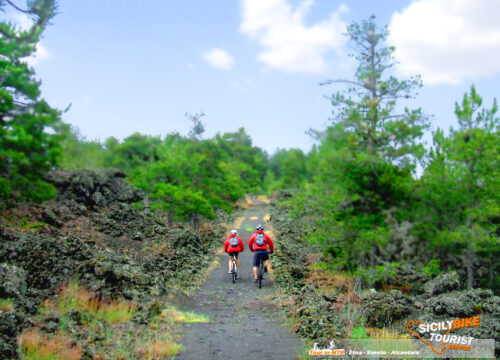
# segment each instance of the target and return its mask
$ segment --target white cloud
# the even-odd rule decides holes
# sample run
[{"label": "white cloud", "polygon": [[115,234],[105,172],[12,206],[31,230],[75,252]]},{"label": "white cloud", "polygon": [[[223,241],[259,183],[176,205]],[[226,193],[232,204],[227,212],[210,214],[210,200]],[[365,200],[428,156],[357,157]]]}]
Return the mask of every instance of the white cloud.
[{"label": "white cloud", "polygon": [[231,69],[233,65],[234,61],[233,57],[228,53],[224,50],[219,48],[213,48],[213,49],[203,54],[203,58],[213,67],[218,69],[227,70]]},{"label": "white cloud", "polygon": [[497,18],[500,13],[500,0],[416,0],[406,8],[393,15],[390,26],[391,34],[388,39],[390,43],[396,46],[396,56],[399,62],[398,69],[403,75],[410,75],[421,74],[425,83],[433,85],[442,84],[458,84],[462,81],[500,73],[500,23]]},{"label": "white cloud", "polygon": [[34,23],[27,15],[23,13],[16,12],[14,13],[10,13],[8,16],[13,24],[20,28],[24,30],[28,30],[33,24]]},{"label": "white cloud", "polygon": [[36,46],[36,50],[34,54],[31,56],[26,58],[26,62],[31,66],[35,66],[41,61],[55,57],[43,46],[39,42]]},{"label": "white cloud", "polygon": [[347,24],[340,20],[340,15],[349,10],[345,5],[341,5],[335,13],[330,14],[328,19],[307,27],[304,21],[315,1],[311,0],[303,0],[295,9],[289,4],[289,0],[242,0],[242,20],[240,27],[242,33],[257,41],[263,49],[257,56],[258,60],[272,67],[291,72],[308,72],[319,73],[326,69],[324,54],[328,51],[334,49],[339,50],[343,42],[343,34]]}]

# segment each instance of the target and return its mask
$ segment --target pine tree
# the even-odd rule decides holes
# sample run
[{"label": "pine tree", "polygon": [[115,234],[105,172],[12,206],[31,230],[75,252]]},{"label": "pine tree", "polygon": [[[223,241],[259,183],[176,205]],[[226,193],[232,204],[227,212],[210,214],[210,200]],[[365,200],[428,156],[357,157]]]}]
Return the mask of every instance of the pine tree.
[{"label": "pine tree", "polygon": [[29,29],[25,30],[5,21],[0,23],[0,184],[0,194],[4,205],[14,200],[32,200],[39,201],[51,197],[54,193],[54,189],[43,181],[44,174],[51,166],[56,165],[60,150],[57,141],[57,136],[49,133],[49,129],[54,128],[60,120],[61,112],[48,105],[46,101],[41,98],[40,89],[40,82],[36,80],[34,70],[27,64],[26,59],[34,53],[43,31],[55,13],[56,7],[54,0],[39,0],[27,1],[27,9],[22,9],[8,0],[0,3],[2,10],[8,5],[28,16],[35,21]]},{"label": "pine tree", "polygon": [[322,214],[317,220],[315,233],[311,237],[324,244],[326,252],[342,267],[350,269],[377,265],[386,261],[392,261],[400,251],[397,230],[399,222],[403,221],[405,209],[410,206],[411,192],[414,182],[412,174],[415,170],[417,160],[425,153],[423,146],[417,142],[429,124],[427,118],[420,109],[397,112],[399,101],[414,97],[421,84],[418,76],[405,81],[388,74],[395,63],[393,55],[395,49],[385,44],[388,33],[387,27],[378,28],[373,16],[360,24],[354,23],[347,28],[347,36],[358,66],[353,80],[329,80],[323,84],[346,85],[346,89],[335,93],[331,98],[335,113],[333,126],[319,136],[322,140],[317,157],[317,172],[315,185],[307,187],[316,214]]}]

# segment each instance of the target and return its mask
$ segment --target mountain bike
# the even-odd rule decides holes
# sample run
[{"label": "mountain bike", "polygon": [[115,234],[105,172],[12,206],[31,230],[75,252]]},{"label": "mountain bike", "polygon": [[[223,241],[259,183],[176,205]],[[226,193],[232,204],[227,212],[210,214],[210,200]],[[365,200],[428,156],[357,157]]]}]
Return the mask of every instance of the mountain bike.
[{"label": "mountain bike", "polygon": [[236,256],[234,253],[231,255],[232,259],[232,269],[231,267],[232,282],[235,283],[237,279],[237,267],[236,260]]}]

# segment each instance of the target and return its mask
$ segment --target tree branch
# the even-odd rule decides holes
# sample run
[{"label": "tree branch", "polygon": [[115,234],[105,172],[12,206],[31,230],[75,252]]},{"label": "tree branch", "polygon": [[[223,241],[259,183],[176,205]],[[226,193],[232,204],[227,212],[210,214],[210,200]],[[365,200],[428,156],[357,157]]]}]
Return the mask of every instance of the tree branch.
[{"label": "tree branch", "polygon": [[17,10],[23,13],[27,14],[31,13],[27,10],[22,9],[16,5],[11,1],[9,0],[5,0],[5,1]]}]

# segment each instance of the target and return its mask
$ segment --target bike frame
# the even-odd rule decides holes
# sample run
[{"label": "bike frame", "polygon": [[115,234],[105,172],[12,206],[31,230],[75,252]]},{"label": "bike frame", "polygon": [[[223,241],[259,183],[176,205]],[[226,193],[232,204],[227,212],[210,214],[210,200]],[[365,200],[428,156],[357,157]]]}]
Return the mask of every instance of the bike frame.
[{"label": "bike frame", "polygon": [[233,254],[232,257],[232,266],[231,270],[232,274],[232,281],[234,284],[237,279],[237,268],[236,259],[236,255]]}]

